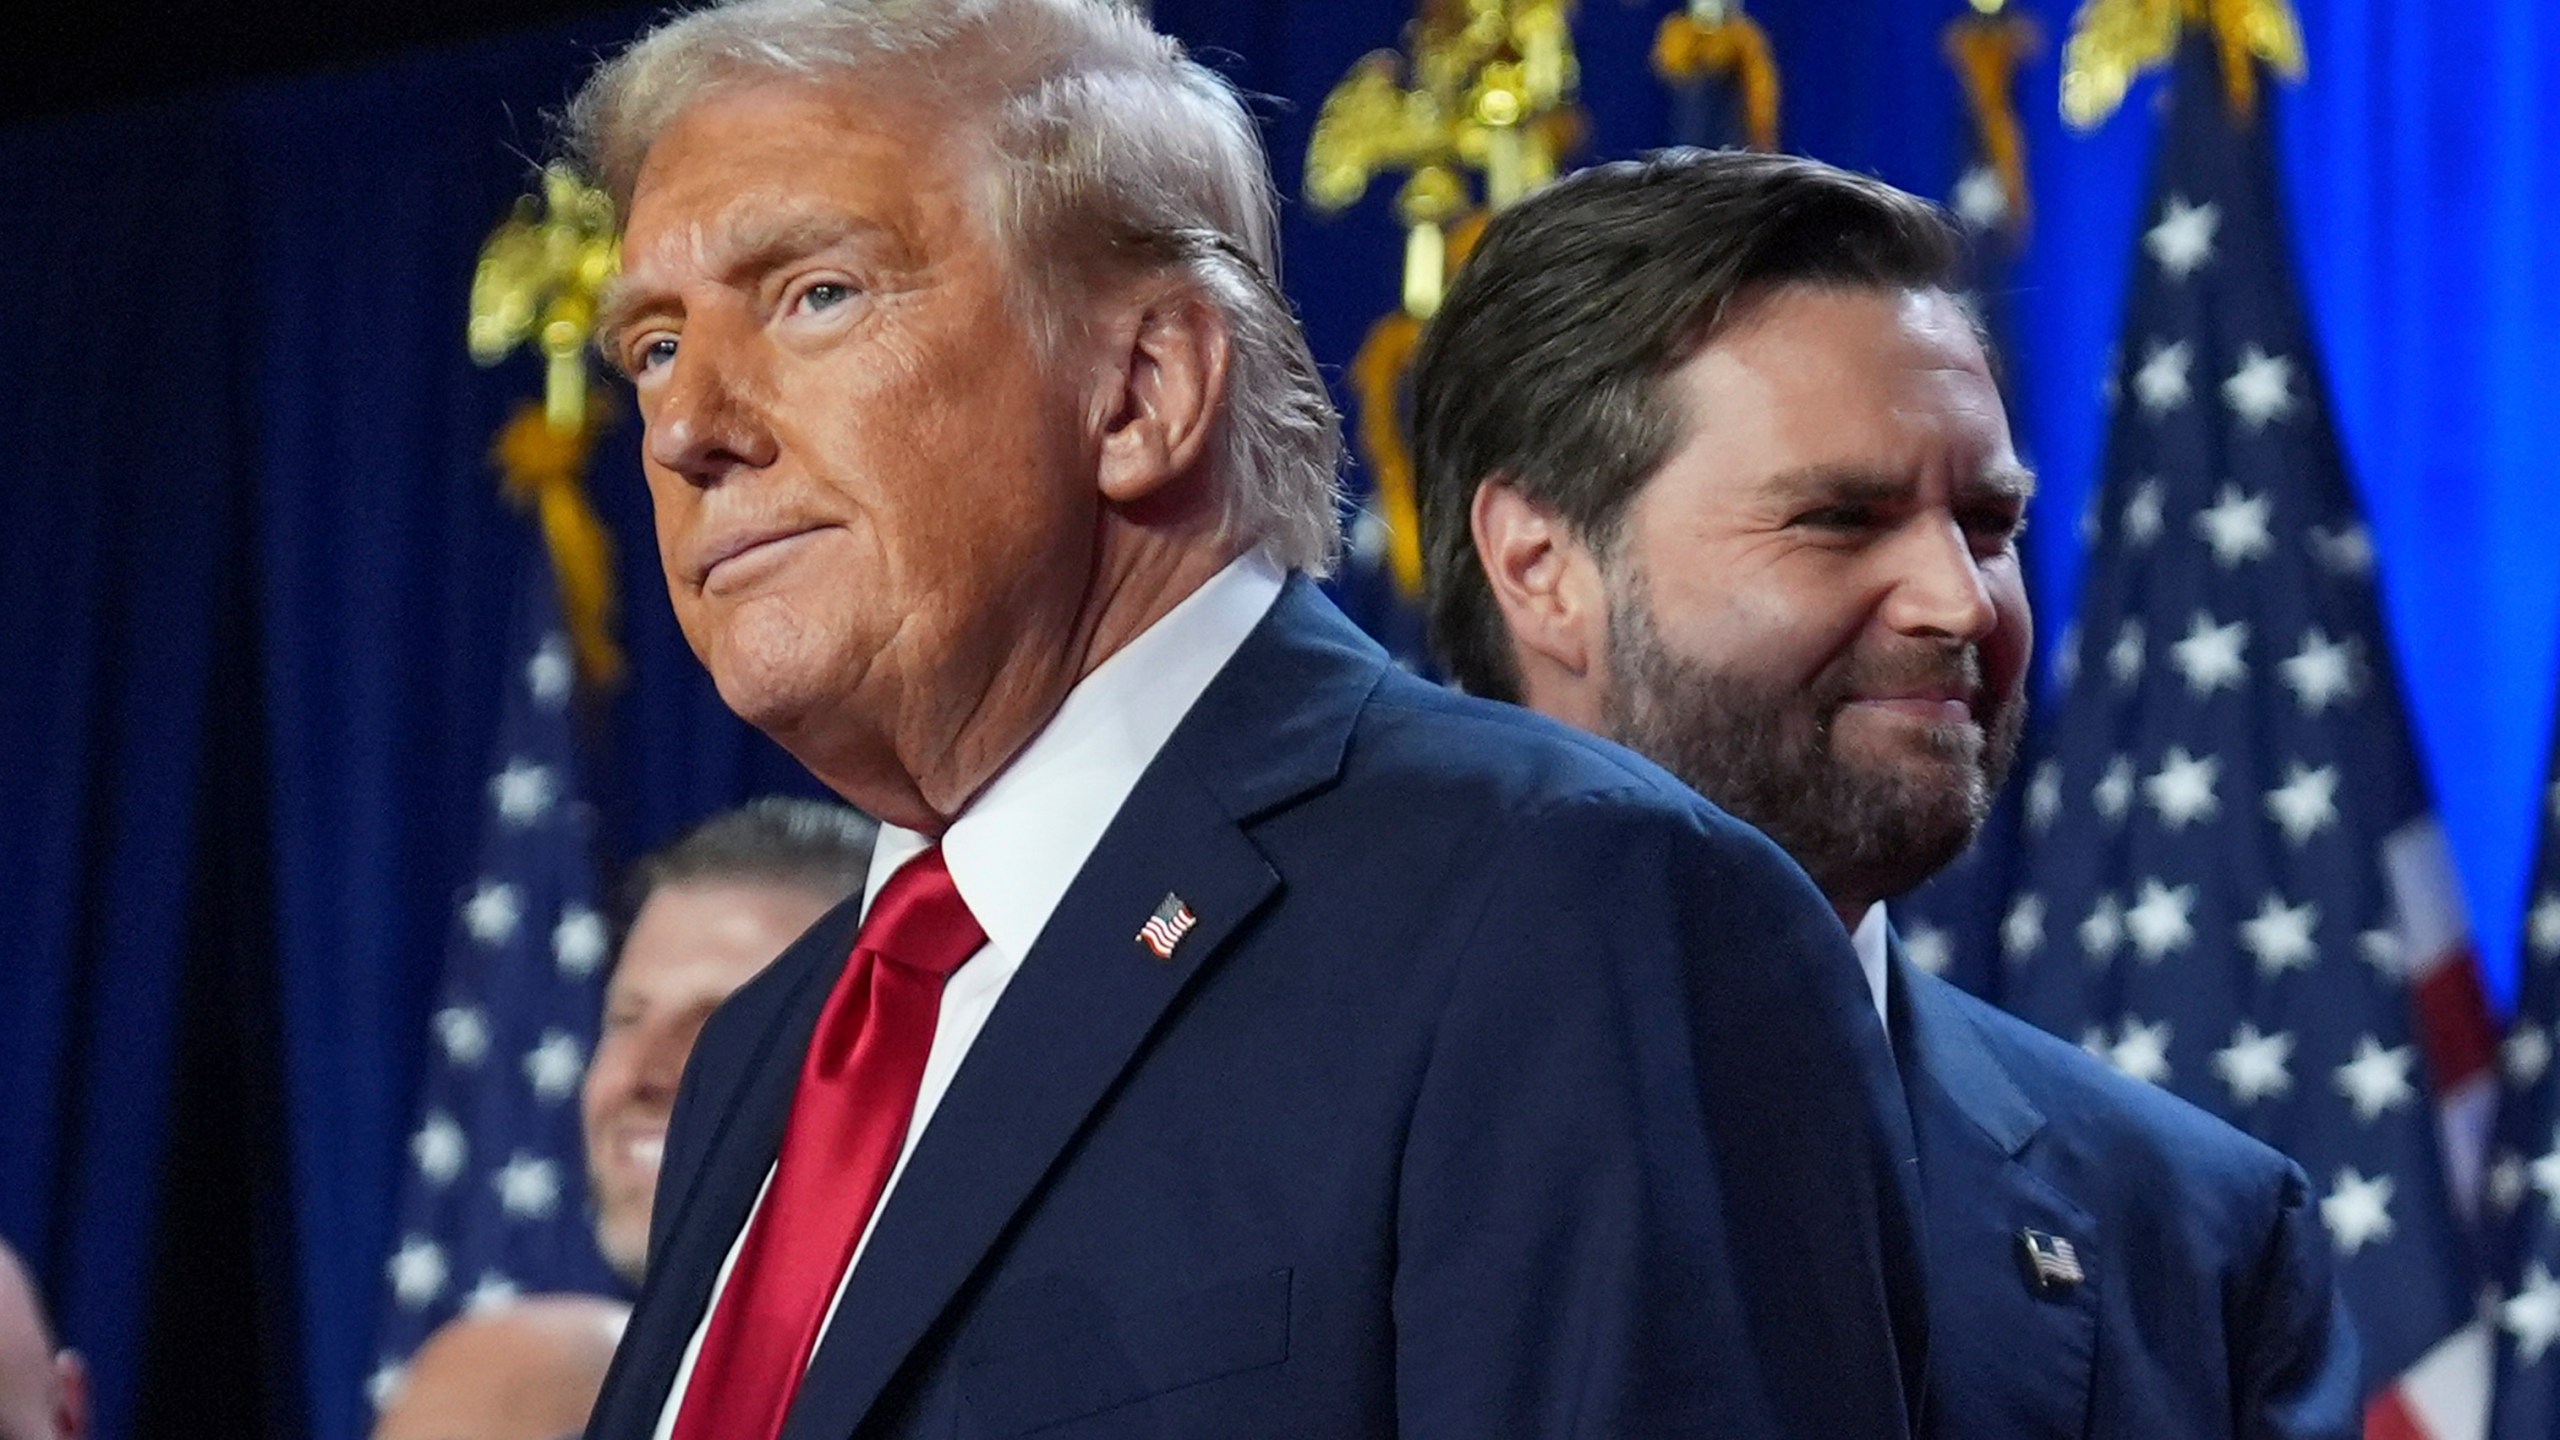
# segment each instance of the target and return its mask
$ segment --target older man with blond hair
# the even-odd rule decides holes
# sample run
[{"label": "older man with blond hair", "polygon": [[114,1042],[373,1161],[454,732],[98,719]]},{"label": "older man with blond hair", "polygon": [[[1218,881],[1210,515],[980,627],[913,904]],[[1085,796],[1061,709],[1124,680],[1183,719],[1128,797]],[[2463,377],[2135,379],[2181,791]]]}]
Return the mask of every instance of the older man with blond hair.
[{"label": "older man with blond hair", "polygon": [[1908,1425],[1921,1346],[1908,1116],[1844,937],[1808,881],[1772,846],[1627,752],[1403,676],[1316,591],[1337,546],[1335,416],[1277,281],[1272,198],[1256,131],[1229,87],[1126,8],[1093,0],[748,0],[676,17],[607,65],[572,106],[575,145],[622,206],[624,271],[601,316],[600,344],[635,384],[662,562],[677,618],[728,703],[883,826],[863,899],[826,918],[711,1017],[692,1055],[665,1144],[648,1280],[590,1432],[601,1440],[885,1436],[1896,1436]]}]

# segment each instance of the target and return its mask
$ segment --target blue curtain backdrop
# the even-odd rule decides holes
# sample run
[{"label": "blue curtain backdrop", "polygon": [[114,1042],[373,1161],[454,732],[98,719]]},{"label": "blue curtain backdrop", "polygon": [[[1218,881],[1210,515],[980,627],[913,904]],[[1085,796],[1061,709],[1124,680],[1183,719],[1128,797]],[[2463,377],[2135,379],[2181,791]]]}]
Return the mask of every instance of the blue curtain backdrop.
[{"label": "blue curtain backdrop", "polygon": [[[0,271],[20,309],[0,432],[20,478],[0,490],[0,813],[14,832],[0,902],[0,1233],[32,1258],[69,1337],[94,1357],[107,1435],[229,1433],[353,1440],[367,1425],[360,1387],[448,909],[466,878],[504,659],[506,584],[530,529],[498,500],[485,449],[534,369],[473,370],[458,343],[472,257],[543,147],[542,120],[593,57],[642,23],[641,11],[366,66],[0,131]],[[2547,457],[2560,453],[2560,381],[2542,355],[2560,326],[2560,22],[2541,0],[2301,0],[2313,78],[2275,102],[2306,276],[2352,465],[2373,514],[2405,676],[2493,974],[2508,985],[2553,699],[2560,588]],[[2050,643],[2077,586],[2073,530],[2101,441],[2097,389],[2116,327],[2152,126],[2147,87],[2097,136],[2064,136],[2052,109],[2062,9],[2039,9],[2052,44],[2022,80],[2038,223],[2016,275],[2024,439],[2045,475],[2036,597]],[[1286,193],[1287,278],[1322,358],[1338,368],[1395,297],[1399,245],[1383,190],[1340,220],[1318,220],[1294,199],[1306,135],[1321,96],[1363,51],[1395,43],[1407,7],[1381,0],[1157,0],[1158,17],[1258,95]],[[598,463],[594,496],[618,539],[633,680],[600,719],[589,761],[610,865],[748,793],[808,787],[789,760],[725,714],[677,635],[658,578],[627,424]],[[1937,36],[1957,4],[1757,0],[1784,72],[1787,146],[1942,195],[1963,152],[1959,103]],[[1595,156],[1629,153],[1665,136],[1671,105],[1643,59],[1666,1],[1585,0],[1578,23]]]}]

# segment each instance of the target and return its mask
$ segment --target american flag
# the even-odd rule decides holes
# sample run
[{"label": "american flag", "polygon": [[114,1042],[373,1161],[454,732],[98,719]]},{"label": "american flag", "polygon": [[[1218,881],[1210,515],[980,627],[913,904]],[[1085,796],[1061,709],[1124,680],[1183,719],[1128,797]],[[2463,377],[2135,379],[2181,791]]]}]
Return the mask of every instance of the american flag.
[{"label": "american flag", "polygon": [[[1973,73],[1967,63],[1982,51],[2007,52],[2012,66],[2028,52],[2031,26],[2017,15],[1967,15],[1949,24],[1946,39],[1972,114],[1967,152],[1948,200],[1967,242],[1965,292],[1996,354],[2013,437],[2025,432],[2016,406],[2020,387],[2013,342],[2011,262],[2027,239],[2022,150],[2007,73],[1992,65]],[[2003,901],[2012,887],[2022,821],[2021,785],[2013,783],[2003,789],[1973,843],[1956,861],[1890,907],[1896,930],[1912,963],[1987,999],[1999,1000],[1999,923]],[[2004,179],[1994,137],[2003,127],[2017,146],[2018,171]]]},{"label": "american flag", "polygon": [[1196,916],[1178,896],[1169,893],[1141,928],[1136,938],[1160,959],[1170,959],[1183,938],[1196,923]]},{"label": "american flag", "polygon": [[608,932],[599,909],[574,748],[575,667],[546,555],[536,545],[519,579],[500,727],[482,800],[483,826],[473,876],[457,896],[393,1251],[386,1260],[370,1396],[378,1408],[398,1385],[406,1360],[433,1329],[460,1311],[539,1291],[615,1292],[620,1288],[596,1249],[587,1210],[577,1094],[599,1025]]},{"label": "american flag", "polygon": [[2131,1073],[2215,1112],[2296,1158],[2311,1176],[2346,1300],[2364,1344],[2371,1437],[2477,1435],[2489,1346],[2474,1318],[2475,1266],[2440,1125],[2484,1111],[2492,1036],[2441,831],[2431,818],[2378,609],[2373,545],[2346,475],[2287,249],[2266,122],[2230,108],[2210,37],[2185,39],[2137,247],[2075,648],[2065,652],[2050,745],[2026,786],[2027,845],[2002,926],[2005,1004]]},{"label": "american flag", "polygon": [[2548,1440],[2560,1430],[2560,1288],[2560,1072],[2552,1065],[2555,1022],[2560,1024],[2560,747],[2555,749],[2530,906],[2516,1018],[2501,1049],[2501,1094],[2495,1143],[2485,1185],[2487,1213],[2498,1269],[2495,1399],[2491,1434],[2499,1440]]}]

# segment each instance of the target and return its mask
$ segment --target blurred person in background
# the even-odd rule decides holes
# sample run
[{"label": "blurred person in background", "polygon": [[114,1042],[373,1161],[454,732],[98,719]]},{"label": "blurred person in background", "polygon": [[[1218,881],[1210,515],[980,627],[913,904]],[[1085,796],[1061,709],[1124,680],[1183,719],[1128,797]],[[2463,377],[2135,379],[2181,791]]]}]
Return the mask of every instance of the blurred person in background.
[{"label": "blurred person in background", "polygon": [[654,1193],[673,1099],[700,1027],[716,1007],[830,909],[861,890],[876,829],[867,817],[841,804],[771,796],[710,819],[633,867],[623,913],[630,917],[606,987],[603,1023],[582,1093],[583,1124],[599,1247],[616,1272],[636,1290],[646,1267]]}]

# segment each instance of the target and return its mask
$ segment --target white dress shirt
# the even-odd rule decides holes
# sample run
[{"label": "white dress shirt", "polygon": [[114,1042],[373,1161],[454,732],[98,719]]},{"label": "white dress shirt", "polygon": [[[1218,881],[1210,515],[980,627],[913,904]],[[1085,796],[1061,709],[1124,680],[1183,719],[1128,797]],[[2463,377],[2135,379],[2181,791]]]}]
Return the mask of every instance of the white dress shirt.
[{"label": "white dress shirt", "polygon": [[1878,902],[1870,907],[1852,933],[1853,946],[1866,981],[1879,1019],[1887,1024],[1888,929],[1889,924],[1884,903]]},{"label": "white dress shirt", "polygon": [[[836,1304],[933,1113],[1011,979],[1130,792],[1185,715],[1277,599],[1286,576],[1258,549],[1236,560],[1076,684],[1047,724],[951,823],[940,840],[955,887],[988,938],[946,982],[910,1125],[895,1168],[837,1287]],[[747,1232],[740,1230],[715,1281],[712,1304],[697,1323],[661,1412],[656,1440],[670,1440],[719,1296],[723,1294]],[[895,870],[934,844],[931,837],[896,826],[881,826],[865,888],[865,912]],[[747,1226],[764,1201],[761,1190]]]}]

